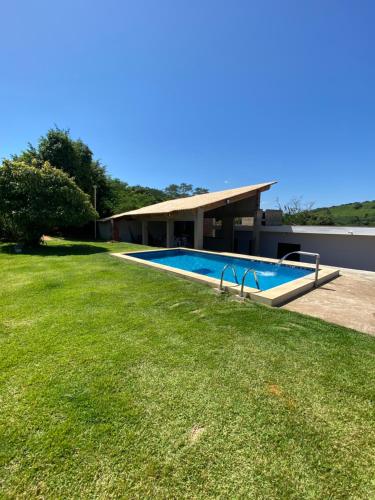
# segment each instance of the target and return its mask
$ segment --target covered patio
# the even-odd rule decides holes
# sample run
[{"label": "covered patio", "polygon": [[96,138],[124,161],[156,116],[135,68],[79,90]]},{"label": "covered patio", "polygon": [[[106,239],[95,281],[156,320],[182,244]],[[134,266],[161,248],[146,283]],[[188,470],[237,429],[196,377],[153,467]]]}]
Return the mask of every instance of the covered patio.
[{"label": "covered patio", "polygon": [[244,217],[252,217],[254,221],[253,239],[251,243],[251,252],[256,255],[259,250],[259,229],[261,224],[260,207],[260,197],[262,192],[268,190],[276,182],[267,182],[238,188],[171,200],[115,215],[99,221],[99,233],[102,238],[156,246],[169,247],[183,246],[192,248],[222,251],[234,251],[234,227],[236,219]]}]

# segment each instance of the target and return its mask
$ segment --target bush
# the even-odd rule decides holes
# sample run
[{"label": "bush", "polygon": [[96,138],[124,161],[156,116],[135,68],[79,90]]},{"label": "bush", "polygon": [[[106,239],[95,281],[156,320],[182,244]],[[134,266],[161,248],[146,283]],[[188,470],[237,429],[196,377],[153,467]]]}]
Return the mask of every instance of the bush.
[{"label": "bush", "polygon": [[47,161],[40,169],[22,162],[5,160],[0,169],[0,226],[9,239],[31,245],[38,244],[42,235],[56,227],[73,226],[79,226],[95,218],[97,214],[92,206],[89,198],[66,173],[50,166]]}]

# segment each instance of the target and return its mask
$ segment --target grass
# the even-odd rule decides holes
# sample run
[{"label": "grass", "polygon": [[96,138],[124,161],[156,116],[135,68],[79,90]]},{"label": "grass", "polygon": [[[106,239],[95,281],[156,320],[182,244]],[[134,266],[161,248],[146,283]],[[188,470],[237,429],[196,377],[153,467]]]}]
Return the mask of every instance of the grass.
[{"label": "grass", "polygon": [[216,296],[209,288],[164,273],[115,259],[107,253],[136,247],[125,244],[65,242],[56,240],[30,254],[14,255],[5,244],[0,255],[0,492],[1,498],[232,498],[374,498],[374,452],[375,448],[374,407],[375,339],[344,328],[282,310],[270,309],[253,303],[237,304],[228,298]]}]

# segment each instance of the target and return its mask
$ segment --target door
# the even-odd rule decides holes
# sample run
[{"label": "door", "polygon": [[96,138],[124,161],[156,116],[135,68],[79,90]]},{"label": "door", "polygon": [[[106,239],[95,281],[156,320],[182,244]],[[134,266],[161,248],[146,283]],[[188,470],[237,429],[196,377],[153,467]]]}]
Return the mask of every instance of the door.
[{"label": "door", "polygon": [[[280,259],[285,255],[290,252],[295,251],[299,251],[301,250],[301,246],[300,244],[288,243],[280,243],[279,241],[277,251],[277,258]],[[296,261],[300,261],[300,257],[298,254],[294,254],[287,258],[289,259],[286,260]]]}]

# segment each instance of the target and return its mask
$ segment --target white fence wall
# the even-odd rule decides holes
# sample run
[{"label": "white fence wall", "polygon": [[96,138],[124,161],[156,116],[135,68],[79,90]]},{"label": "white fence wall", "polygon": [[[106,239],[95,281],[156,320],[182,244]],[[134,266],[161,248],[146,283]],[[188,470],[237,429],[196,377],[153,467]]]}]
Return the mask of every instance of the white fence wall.
[{"label": "white fence wall", "polygon": [[302,245],[300,250],[320,253],[322,264],[366,270],[375,271],[375,237],[371,236],[322,234],[291,233],[266,232],[262,230],[260,241],[260,252],[261,256],[276,258],[278,243],[289,243]]}]

